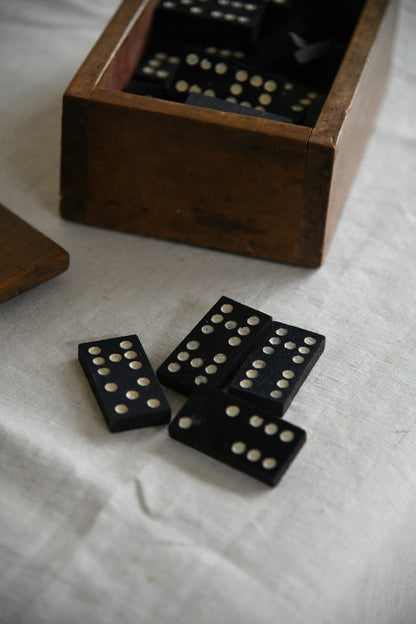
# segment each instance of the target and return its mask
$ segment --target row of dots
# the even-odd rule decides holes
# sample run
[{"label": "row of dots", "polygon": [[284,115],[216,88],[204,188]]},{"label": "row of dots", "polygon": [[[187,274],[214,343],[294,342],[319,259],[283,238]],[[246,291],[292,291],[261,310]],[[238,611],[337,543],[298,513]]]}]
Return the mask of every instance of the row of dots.
[{"label": "row of dots", "polygon": [[[255,315],[248,317],[246,320],[247,324],[251,326],[255,326],[259,324],[261,320],[256,316]],[[211,321],[217,323],[221,323],[224,319],[223,315],[217,314],[216,314],[211,317]]]},{"label": "row of dots", "polygon": [[[269,421],[264,427],[264,432],[269,436],[274,436],[279,432],[279,428],[277,424]],[[264,418],[257,415],[252,415],[249,420],[249,424],[254,428],[258,429],[264,425]],[[233,405],[229,405],[225,411],[226,415],[232,418],[238,416],[240,412],[240,407]],[[293,432],[289,430],[282,430],[280,433],[280,439],[285,442],[291,442],[294,438]],[[184,429],[191,427],[193,423],[191,417],[182,417],[179,421],[179,426]]]},{"label": "row of dots", "polygon": [[[203,358],[194,358],[190,360],[190,365],[194,368],[199,368],[203,366],[204,362]],[[181,365],[177,362],[171,362],[168,366],[168,370],[172,373],[178,373],[181,369]],[[213,360],[218,364],[223,364],[227,359],[227,355],[219,353],[214,356]],[[209,374],[215,374],[218,370],[215,364],[210,364],[206,366],[205,371]],[[183,362],[189,359],[187,352],[180,352],[177,357]]]},{"label": "row of dots", "polygon": [[[182,79],[177,81],[174,88],[180,93],[184,93],[188,91],[192,93],[202,94],[206,96],[215,98],[217,95],[214,89],[209,88],[204,90],[197,84],[190,85],[186,80]],[[238,104],[245,107],[254,108],[258,110],[265,111],[264,107],[270,104],[272,100],[271,96],[266,93],[262,93],[258,99],[261,105],[254,105],[250,102],[246,100],[239,102],[236,97],[232,96],[226,97],[225,101]],[[238,89],[239,85],[235,85],[234,92]]]},{"label": "row of dots", "polygon": [[241,101],[238,101],[236,97],[231,96],[224,99],[226,101],[237,104],[244,107],[251,108],[262,111],[266,111],[266,109],[261,105],[254,105],[250,102],[245,100]]},{"label": "row of dots", "polygon": [[[236,9],[241,9],[252,12],[256,11],[258,9],[258,5],[254,3],[246,3],[239,0],[217,0],[216,4],[220,6],[230,6]],[[166,8],[175,8],[176,4],[173,0],[167,0],[162,4]],[[180,4],[187,6],[193,5],[195,0],[180,0]],[[209,3],[210,0],[196,0],[200,3]]]},{"label": "row of dots", "polygon": [[[115,363],[122,361],[122,355],[118,353],[114,353],[110,355],[108,359],[112,362]],[[134,351],[128,351],[124,353],[124,357],[129,360],[135,360],[136,357],[137,359],[137,353]],[[97,356],[92,359],[93,364],[97,365],[101,365],[105,363],[105,358],[101,356]]]},{"label": "row of dots", "polygon": [[[262,454],[260,450],[254,448],[247,450],[247,445],[241,441],[237,441],[232,444],[231,449],[232,453],[239,455],[245,454],[248,461],[253,462],[257,462],[262,458]],[[266,469],[271,470],[277,467],[277,460],[272,457],[265,457],[262,461],[262,466]],[[181,417],[178,424],[181,429],[187,429],[191,428],[193,423],[191,417]],[[292,441],[294,436],[291,431],[282,431],[279,437],[280,437],[281,441],[287,443]]]},{"label": "row of dots", "polygon": [[[289,330],[285,328],[281,327],[277,329],[276,329],[275,333],[279,336],[285,336],[288,334]],[[304,343],[312,345],[316,343],[316,339],[310,336],[306,336],[304,339]]]},{"label": "row of dots", "polygon": [[[261,450],[257,449],[250,449],[247,451],[246,443],[239,441],[234,443],[231,447],[232,452],[237,455],[241,455],[245,454],[248,461],[252,462],[256,462],[260,460],[262,456]],[[271,457],[265,457],[262,461],[262,466],[267,470],[271,470],[277,467],[277,462],[275,458]]]},{"label": "row of dots", "polygon": [[141,69],[143,74],[151,76],[151,75],[155,75],[157,78],[164,79],[168,78],[170,76],[170,72],[165,69],[160,69],[156,70],[155,68],[147,66],[146,66]]},{"label": "row of dots", "polygon": [[242,51],[235,51],[227,49],[219,49],[213,46],[209,46],[204,50],[209,54],[219,54],[220,56],[227,57],[233,57],[238,59],[242,59],[245,57],[245,53]]},{"label": "row of dots", "polygon": [[[140,386],[144,387],[149,386],[151,382],[149,378],[147,377],[141,377],[137,379],[136,383]],[[96,372],[102,376],[108,376],[111,372],[109,368],[101,368]],[[117,384],[113,383],[108,383],[104,386],[107,391],[114,391],[118,388]]]},{"label": "row of dots", "polygon": [[[268,93],[261,93],[258,97],[258,101],[261,105],[266,106],[270,105],[272,102],[272,96]],[[243,92],[243,88],[241,84],[239,83],[233,83],[230,87],[229,89],[230,93],[234,96],[238,96],[242,94]]]},{"label": "row of dots", "polygon": [[[314,345],[316,344],[316,340],[314,337],[310,336],[306,336],[304,339],[304,343],[310,346]],[[284,328],[278,328],[275,333],[279,336],[286,336],[288,333],[288,329]]]},{"label": "row of dots", "polygon": [[[279,428],[277,424],[269,421],[264,427],[265,434],[269,436],[274,436],[279,432]],[[263,426],[265,419],[257,415],[252,415],[249,420],[249,423],[252,427],[257,429]],[[282,430],[279,435],[282,442],[290,443],[294,438],[294,433],[289,430]],[[191,427],[193,423],[192,418],[185,416],[180,418],[179,423],[179,427],[183,429],[187,429]],[[235,405],[229,405],[225,411],[226,415],[230,417],[234,417],[238,416],[240,412],[240,408]]]},{"label": "row of dots", "polygon": [[252,12],[256,11],[258,9],[258,5],[254,3],[246,3],[242,2],[239,0],[217,0],[217,4],[221,6],[230,6],[237,9],[243,9]]},{"label": "row of dots", "polygon": [[239,82],[244,82],[248,81],[254,87],[263,87],[265,91],[272,93],[276,91],[278,87],[277,81],[270,79],[266,79],[265,82],[263,78],[260,74],[255,74],[250,77],[248,72],[243,69],[238,69],[235,74],[235,79]]},{"label": "row of dots", "polygon": [[[217,364],[222,364],[226,362],[227,361],[227,357],[225,354],[221,353],[217,353],[213,358],[214,362]],[[187,361],[189,358],[187,352],[183,351],[178,354],[177,358],[181,361]],[[196,359],[203,359],[201,358],[193,358]],[[201,364],[197,364],[198,367]],[[195,364],[192,365],[195,366]],[[191,362],[192,364],[192,359]]]},{"label": "row of dots", "polygon": [[[250,22],[250,17],[245,15],[238,15],[234,13],[225,13],[219,10],[210,11],[210,15],[215,19],[223,19],[227,21],[232,22],[236,21],[242,24],[246,24]],[[196,13],[200,11],[192,11],[192,8],[191,11]]]},{"label": "row of dots", "polygon": [[200,68],[207,71],[213,68],[215,73],[223,76],[229,69],[228,65],[224,62],[214,62],[205,57],[201,59],[198,54],[194,53],[190,53],[185,57],[185,61],[188,66],[194,67],[199,64]]},{"label": "row of dots", "polygon": [[[253,385],[253,381],[250,379],[242,379],[239,384],[241,388],[247,389],[251,388]],[[284,389],[288,388],[290,384],[288,380],[284,378],[280,378],[276,383],[276,384],[279,388]],[[281,391],[273,391],[269,394],[274,398],[279,398],[283,395]]]},{"label": "row of dots", "polygon": [[[204,360],[201,358],[194,358],[190,361],[190,365],[194,368],[199,368],[204,365]],[[168,366],[168,368],[169,372],[174,373],[178,372],[181,370],[181,366],[179,363],[175,362],[171,362]],[[213,371],[211,372],[217,372],[215,371],[217,370]]]},{"label": "row of dots", "polygon": [[161,66],[162,62],[166,62],[174,65],[178,64],[180,60],[180,56],[169,56],[165,53],[161,52],[155,54],[153,58],[149,59],[146,64],[151,67],[158,68]]},{"label": "row of dots", "polygon": [[216,97],[216,93],[213,89],[209,89],[203,90],[199,85],[195,84],[190,85],[186,80],[182,79],[175,83],[175,89],[180,93],[185,93],[189,90],[190,93],[194,93],[201,94],[205,95],[209,97]]},{"label": "row of dots", "polygon": [[[296,342],[288,341],[284,344],[284,348],[289,349],[287,350],[292,350],[296,348]],[[300,346],[297,350],[303,355],[310,354],[310,347]],[[281,343],[280,338],[274,337],[269,338],[269,343],[275,346]],[[296,356],[292,358],[295,363],[302,363],[305,359],[302,357]],[[272,352],[268,350],[268,346],[263,347],[262,351],[267,354],[271,354]]]},{"label": "row of dots", "polygon": [[[134,400],[138,399],[140,395],[138,394],[140,393],[135,390],[128,390],[125,394],[126,398],[130,400]],[[109,383],[105,384],[104,389],[108,392],[116,392],[118,389],[118,385],[115,383]]]},{"label": "row of dots", "polygon": [[[238,15],[234,13],[225,13],[222,11],[214,9],[208,12],[215,19],[223,19],[230,22],[234,22],[235,21],[242,24],[246,24],[250,22],[250,17],[245,15]],[[189,5],[193,3],[184,2],[182,0],[181,4],[188,5],[190,13],[194,15],[201,15],[205,14],[209,11],[201,6],[195,5],[190,6]],[[167,1],[163,3],[163,7],[169,9],[173,9],[177,8],[177,3],[171,0],[167,0]],[[246,5],[246,7],[241,7],[249,10]],[[258,10],[256,6],[254,10]]]},{"label": "row of dots", "polygon": [[[129,367],[134,370],[140,370],[143,366],[141,362],[137,360],[134,360],[129,362]],[[105,359],[100,357],[93,359],[93,363],[100,366],[105,363]],[[103,375],[108,375],[110,371],[110,369],[106,367],[98,369],[98,374]],[[120,360],[114,359],[110,361],[116,362]],[[111,355],[110,358],[111,360]]]},{"label": "row of dots", "polygon": [[[158,60],[159,61],[166,61],[170,63],[175,64],[179,62],[180,61],[180,57],[176,56],[171,56],[164,52],[156,52],[154,55],[154,59]],[[149,62],[149,64],[153,64],[153,60]]]},{"label": "row of dots", "polygon": [[[263,360],[256,360],[251,363],[254,368],[246,370],[245,376],[251,379],[256,379],[259,375],[259,370],[262,370],[266,365]],[[292,369],[287,369],[283,371],[282,376],[286,379],[291,379],[295,377],[295,373]]]},{"label": "row of dots", "polygon": [[[263,360],[255,360],[251,365],[255,368],[249,369],[245,373],[245,378],[240,381],[239,384],[241,388],[246,389],[252,388],[253,382],[259,375],[259,370],[263,369],[266,365]],[[282,378],[277,381],[276,384],[280,389],[286,389],[289,385],[289,379],[293,379],[295,377],[295,373],[292,369],[287,369],[282,372]],[[271,397],[276,399],[281,398],[282,394],[281,390],[273,390],[270,394]]]},{"label": "row of dots", "polygon": [[[214,329],[215,329],[213,325],[207,323],[201,327],[201,332],[207,335],[213,333]],[[237,333],[241,336],[246,336],[251,333],[251,329],[247,326],[242,326],[238,328]],[[233,320],[230,320],[225,322],[226,329],[232,330],[237,327],[237,322]],[[218,317],[219,315],[214,315],[211,320],[215,323],[219,323]]]},{"label": "row of dots", "polygon": [[[125,404],[118,404],[114,407],[114,411],[118,414],[124,414],[128,412],[129,411],[129,407]],[[160,400],[155,398],[152,398],[146,401],[147,406],[153,409],[154,409],[160,406]]]},{"label": "row of dots", "polygon": [[[99,355],[102,351],[100,347],[95,345],[93,346],[92,346],[88,349],[88,353],[92,355]],[[132,348],[133,346],[132,342],[126,340],[121,342],[120,341],[119,345],[122,349],[127,350]]]},{"label": "row of dots", "polygon": [[[261,104],[254,104],[247,100],[239,102],[235,96],[241,95],[243,91],[241,85],[237,83],[233,83],[230,87],[230,91],[233,95],[225,98],[225,101],[238,104],[245,107],[254,108],[258,110],[265,111],[265,106],[269,106],[272,102],[272,96],[268,93],[261,93],[258,97],[258,102]],[[189,90],[190,93],[196,93],[205,95],[209,97],[216,97],[217,95],[214,89],[210,88],[203,90],[199,85],[195,84],[190,85],[186,80],[182,79],[176,82],[175,86],[176,92],[185,93]],[[225,73],[225,63],[218,63],[215,67],[216,73]],[[301,112],[305,108],[299,104],[293,104],[290,108],[296,112]],[[158,76],[163,78],[168,76]],[[207,61],[207,65],[211,62]],[[155,74],[158,75],[159,71]]]}]

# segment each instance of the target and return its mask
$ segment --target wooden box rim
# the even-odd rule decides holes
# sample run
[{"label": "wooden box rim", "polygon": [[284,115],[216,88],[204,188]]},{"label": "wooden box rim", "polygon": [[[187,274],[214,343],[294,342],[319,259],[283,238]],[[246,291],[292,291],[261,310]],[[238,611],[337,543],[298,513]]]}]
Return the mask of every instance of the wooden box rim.
[{"label": "wooden box rim", "polygon": [[[198,124],[213,125],[219,128],[234,129],[242,133],[255,133],[277,141],[279,146],[303,146],[305,151],[304,177],[300,210],[303,216],[301,220],[293,263],[305,266],[320,266],[333,234],[365,141],[360,139],[361,145],[342,181],[342,190],[335,189],[333,173],[340,142],[344,150],[343,133],[348,134],[349,113],[354,107],[354,101],[361,82],[371,61],[379,32],[389,8],[397,4],[396,0],[366,0],[342,62],[314,128],[215,110],[201,108],[171,101],[126,93],[121,90],[129,79],[143,52],[146,42],[143,32],[150,23],[151,15],[159,0],[124,0],[111,19],[64,93],[64,100],[77,100],[84,104],[91,102],[132,111],[139,111]],[[317,183],[318,162],[324,173]],[[366,135],[371,126],[369,120],[365,129]],[[121,57],[127,57],[127,62],[119,63]],[[142,40],[131,45],[137,36]]]}]

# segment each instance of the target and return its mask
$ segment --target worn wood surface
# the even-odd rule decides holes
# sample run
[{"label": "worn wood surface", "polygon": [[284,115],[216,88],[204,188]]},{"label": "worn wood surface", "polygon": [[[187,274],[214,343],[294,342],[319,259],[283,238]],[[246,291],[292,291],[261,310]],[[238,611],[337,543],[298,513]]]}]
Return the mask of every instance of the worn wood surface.
[{"label": "worn wood surface", "polygon": [[[89,157],[87,168],[89,191],[84,199],[83,220],[92,224],[246,254],[262,258],[274,258],[277,248],[281,258],[289,262],[292,258],[301,203],[301,193],[306,144],[311,129],[289,126],[283,137],[277,123],[250,117],[250,123],[244,118],[206,109],[190,107],[185,117],[182,105],[152,100],[140,103],[138,97],[122,93],[97,90],[89,101],[87,115]],[[275,209],[279,197],[279,210]]]},{"label": "worn wood surface", "polygon": [[65,271],[69,265],[69,256],[66,251],[50,239],[0,204],[0,303],[5,301],[46,281]]},{"label": "worn wood surface", "polygon": [[155,4],[154,0],[140,4],[135,0],[125,0],[70,85],[64,96],[62,140],[61,212],[64,217],[89,224],[184,242],[257,257],[313,267],[321,264],[334,231],[379,101],[386,74],[381,68],[388,65],[395,0],[368,0],[338,76],[314,129],[200,108],[121,92],[143,52]]}]

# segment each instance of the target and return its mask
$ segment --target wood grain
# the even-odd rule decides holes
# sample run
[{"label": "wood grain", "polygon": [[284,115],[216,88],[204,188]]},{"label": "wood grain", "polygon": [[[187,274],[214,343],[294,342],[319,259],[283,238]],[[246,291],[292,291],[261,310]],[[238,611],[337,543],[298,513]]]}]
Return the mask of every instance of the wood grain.
[{"label": "wood grain", "polygon": [[310,267],[317,267],[321,264],[330,243],[382,94],[393,36],[397,0],[367,0],[342,65],[314,129],[129,94],[121,91],[143,54],[156,1],[125,0],[64,94],[62,132],[61,213],[66,218],[89,224]]},{"label": "wood grain", "polygon": [[0,303],[18,295],[56,276],[66,270],[69,265],[69,256],[66,251],[50,239],[0,204]]}]

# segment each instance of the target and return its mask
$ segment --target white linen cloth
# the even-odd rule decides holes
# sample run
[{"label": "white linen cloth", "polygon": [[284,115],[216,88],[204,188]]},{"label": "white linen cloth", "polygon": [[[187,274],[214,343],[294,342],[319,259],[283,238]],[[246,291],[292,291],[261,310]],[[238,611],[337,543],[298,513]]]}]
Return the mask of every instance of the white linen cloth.
[{"label": "white linen cloth", "polygon": [[[70,271],[0,306],[1,350],[0,399],[0,623],[5,624],[235,624],[414,624],[416,620],[416,434],[415,397],[416,343],[415,311],[416,177],[416,6],[413,0],[402,1],[390,77],[383,102],[326,262],[320,270],[308,270],[63,222],[58,213],[61,95],[117,5],[116,0],[0,0],[1,89],[0,94],[0,201],[70,251]],[[78,342],[138,332],[155,368],[212,304],[224,294],[271,314],[275,319],[326,334],[327,348],[285,417],[308,431],[307,443],[277,488],[271,489],[169,438],[165,427],[110,435],[76,358]],[[167,392],[175,413],[183,401],[175,392]]]}]

